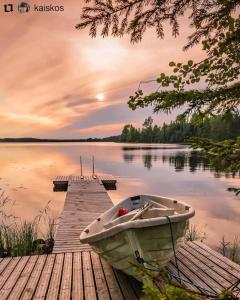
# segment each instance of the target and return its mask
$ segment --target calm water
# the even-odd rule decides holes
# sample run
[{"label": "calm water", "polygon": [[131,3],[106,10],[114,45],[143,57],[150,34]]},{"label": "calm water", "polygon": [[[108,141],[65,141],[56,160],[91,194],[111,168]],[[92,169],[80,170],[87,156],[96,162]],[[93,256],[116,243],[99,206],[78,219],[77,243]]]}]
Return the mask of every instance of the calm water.
[{"label": "calm water", "polygon": [[[213,170],[209,170],[207,162],[203,160],[199,154],[181,146],[174,145],[172,149],[156,149],[159,145],[138,145],[106,143],[67,143],[61,144],[45,143],[43,144],[0,144],[0,187],[15,203],[12,210],[15,215],[24,219],[32,219],[50,201],[51,209],[55,215],[59,215],[63,207],[65,197],[65,193],[53,193],[52,179],[58,175],[79,174],[79,156],[82,155],[84,164],[84,173],[91,173],[91,156],[95,155],[96,172],[110,173],[116,176],[118,180],[118,190],[109,192],[114,203],[130,195],[142,193],[158,194],[186,201],[196,209],[196,216],[191,220],[207,233],[206,243],[212,246],[216,245],[224,234],[229,241],[240,234],[240,198],[227,191],[228,187],[240,185],[240,178],[229,178],[215,174]],[[151,146],[155,149],[147,149]],[[163,148],[168,146],[162,144]]]}]

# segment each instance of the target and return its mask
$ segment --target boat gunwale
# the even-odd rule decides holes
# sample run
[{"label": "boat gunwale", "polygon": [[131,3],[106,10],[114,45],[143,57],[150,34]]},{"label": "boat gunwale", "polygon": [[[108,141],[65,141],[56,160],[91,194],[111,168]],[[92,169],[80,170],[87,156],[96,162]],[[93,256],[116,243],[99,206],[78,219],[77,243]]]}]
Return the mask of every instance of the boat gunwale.
[{"label": "boat gunwale", "polygon": [[[180,204],[188,208],[187,212],[166,217],[167,216],[163,216],[155,218],[143,219],[139,219],[118,224],[110,228],[106,228],[99,232],[93,234],[89,234],[91,227],[95,224],[99,223],[99,219],[107,213],[105,212],[102,214],[95,220],[85,228],[82,232],[80,236],[80,242],[84,244],[87,243],[93,243],[110,237],[125,230],[142,228],[145,227],[151,227],[155,226],[168,224],[170,218],[170,222],[175,223],[185,221],[194,216],[195,215],[195,211],[192,206],[189,205],[184,202],[171,198],[164,197],[156,195],[148,194],[143,194],[139,196],[157,197],[168,201],[173,202],[177,201],[177,204]],[[127,199],[121,201],[106,212],[115,212],[121,203],[130,199],[132,197],[128,197]]]}]

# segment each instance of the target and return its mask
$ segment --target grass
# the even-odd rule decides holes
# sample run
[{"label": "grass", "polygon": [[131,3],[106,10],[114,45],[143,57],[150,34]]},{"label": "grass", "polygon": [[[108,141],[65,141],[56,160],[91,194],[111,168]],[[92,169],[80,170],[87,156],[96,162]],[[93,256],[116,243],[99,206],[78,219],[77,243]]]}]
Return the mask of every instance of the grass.
[{"label": "grass", "polygon": [[200,229],[196,225],[192,224],[191,223],[186,231],[185,236],[185,240],[188,241],[199,241],[203,242],[207,237],[206,233]]},{"label": "grass", "polygon": [[233,241],[234,242],[230,242],[226,241],[224,236],[223,236],[221,241],[220,242],[218,250],[221,254],[233,261],[239,264],[240,264],[240,241],[238,237],[235,237]]},{"label": "grass", "polygon": [[[40,254],[51,253],[54,243],[54,239],[55,231],[57,223],[57,219],[51,216],[50,205],[49,207],[50,201],[44,209],[40,211],[38,215],[31,221],[22,221],[15,217],[13,214],[9,213],[9,208],[14,204],[3,192],[0,196],[0,220],[1,218],[0,227],[0,257],[17,256],[22,256],[36,254]],[[44,224],[44,226],[46,229],[45,235],[40,231]]]}]

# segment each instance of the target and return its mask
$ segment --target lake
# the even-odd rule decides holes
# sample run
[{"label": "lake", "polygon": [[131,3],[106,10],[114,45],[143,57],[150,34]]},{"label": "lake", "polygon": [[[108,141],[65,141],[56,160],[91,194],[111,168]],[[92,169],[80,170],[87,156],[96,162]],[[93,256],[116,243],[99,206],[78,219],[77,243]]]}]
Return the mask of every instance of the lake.
[{"label": "lake", "polygon": [[196,211],[196,215],[191,221],[207,234],[207,238],[205,242],[211,246],[216,246],[223,235],[230,241],[236,236],[240,236],[240,198],[227,191],[227,187],[240,186],[240,179],[216,173],[210,169],[207,161],[203,159],[199,153],[188,148],[178,145],[150,145],[106,143],[39,143],[29,144],[25,143],[7,144],[1,143],[0,148],[0,187],[14,204],[8,207],[9,212],[24,220],[31,220],[50,202],[52,214],[58,216],[62,210],[66,193],[53,193],[52,179],[59,175],[76,175],[80,174],[79,156],[83,156],[83,174],[92,173],[92,156],[94,155],[96,173],[111,173],[118,179],[117,190],[108,192],[114,203],[116,203],[127,196],[142,193],[157,194],[182,200],[193,206]]}]

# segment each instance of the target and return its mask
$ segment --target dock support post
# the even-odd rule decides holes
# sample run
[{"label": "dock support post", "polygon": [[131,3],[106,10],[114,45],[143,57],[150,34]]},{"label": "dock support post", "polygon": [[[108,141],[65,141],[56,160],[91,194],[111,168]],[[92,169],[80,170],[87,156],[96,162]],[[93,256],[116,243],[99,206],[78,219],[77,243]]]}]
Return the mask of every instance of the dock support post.
[{"label": "dock support post", "polygon": [[81,179],[85,178],[83,177],[82,168],[82,157],[80,155],[80,163],[81,175]]},{"label": "dock support post", "polygon": [[92,157],[93,165],[93,178],[96,179],[95,172],[95,163],[94,156]]}]

